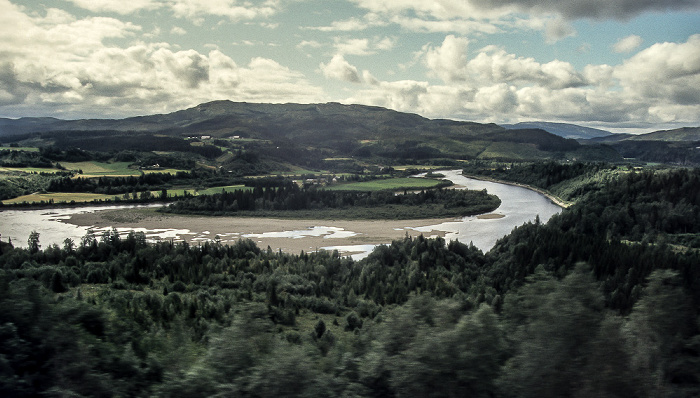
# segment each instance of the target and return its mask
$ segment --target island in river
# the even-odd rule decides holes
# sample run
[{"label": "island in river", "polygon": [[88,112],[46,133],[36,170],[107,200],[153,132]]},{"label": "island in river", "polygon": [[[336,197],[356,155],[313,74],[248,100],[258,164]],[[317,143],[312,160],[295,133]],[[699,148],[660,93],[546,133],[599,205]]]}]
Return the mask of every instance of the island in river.
[{"label": "island in river", "polygon": [[89,207],[68,209],[20,210],[3,210],[0,214],[3,224],[3,238],[11,237],[15,246],[24,246],[31,230],[39,231],[42,246],[53,244],[61,245],[66,237],[78,241],[90,229],[99,237],[103,232],[116,228],[121,233],[132,231],[142,231],[149,240],[182,240],[194,243],[216,240],[217,234],[222,243],[230,243],[242,239],[252,239],[259,247],[295,253],[319,249],[336,249],[357,259],[367,254],[378,244],[386,244],[406,236],[443,237],[447,240],[458,240],[464,243],[472,243],[483,251],[490,250],[497,240],[510,233],[513,228],[538,218],[545,223],[551,216],[561,211],[560,207],[541,194],[522,187],[467,178],[458,170],[443,172],[445,178],[454,182],[456,186],[476,190],[485,190],[501,199],[501,204],[496,210],[477,216],[420,219],[421,213],[412,220],[349,220],[261,218],[257,217],[210,217],[159,213],[153,208],[126,206]]},{"label": "island in river", "polygon": [[348,247],[345,253],[363,252],[367,250],[366,246],[375,246],[408,236],[445,236],[445,231],[433,230],[428,226],[457,221],[453,219],[383,220],[322,220],[243,217],[209,217],[158,213],[153,209],[120,209],[99,212],[76,214],[64,221],[71,224],[92,228],[98,231],[114,228],[121,232],[132,231],[142,231],[151,239],[163,239],[174,238],[194,243],[219,239],[223,243],[232,243],[240,239],[251,239],[260,247],[294,253],[302,251],[312,251],[323,248]]}]

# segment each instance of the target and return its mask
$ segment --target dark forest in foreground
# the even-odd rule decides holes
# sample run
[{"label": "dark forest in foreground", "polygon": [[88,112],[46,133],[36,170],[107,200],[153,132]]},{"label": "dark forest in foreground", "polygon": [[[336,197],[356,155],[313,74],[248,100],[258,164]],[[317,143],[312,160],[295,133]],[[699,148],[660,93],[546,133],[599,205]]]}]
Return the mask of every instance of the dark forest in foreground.
[{"label": "dark forest in foreground", "polygon": [[621,172],[610,183],[589,185],[576,204],[544,224],[534,221],[516,229],[487,253],[462,243],[420,238],[397,241],[377,248],[368,258],[357,262],[330,252],[287,254],[256,247],[250,240],[231,245],[147,244],[143,235],[118,236],[115,232],[41,249],[40,232],[29,237],[29,249],[17,249],[3,243],[0,263],[0,394],[4,396],[292,396],[673,397],[688,397],[700,395],[700,328],[697,321],[700,301],[700,222],[700,169]]}]

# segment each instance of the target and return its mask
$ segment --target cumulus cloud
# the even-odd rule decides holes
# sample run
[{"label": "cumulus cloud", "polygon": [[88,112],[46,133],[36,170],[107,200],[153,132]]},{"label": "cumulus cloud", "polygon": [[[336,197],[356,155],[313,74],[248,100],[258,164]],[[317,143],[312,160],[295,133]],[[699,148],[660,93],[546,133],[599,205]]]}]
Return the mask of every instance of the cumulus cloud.
[{"label": "cumulus cloud", "polygon": [[110,12],[124,15],[134,13],[143,10],[168,9],[177,17],[191,19],[200,23],[202,17],[212,15],[226,17],[232,20],[246,20],[269,17],[277,12],[279,5],[277,0],[249,1],[225,0],[133,0],[125,1],[103,0],[66,0],[81,8],[94,12]]},{"label": "cumulus cloud", "polygon": [[334,38],[334,46],[337,52],[341,54],[358,55],[367,55],[372,53],[368,39],[360,39]]},{"label": "cumulus cloud", "polygon": [[567,37],[574,36],[576,33],[575,29],[566,21],[560,18],[554,18],[546,23],[545,35],[547,43],[554,43]]},{"label": "cumulus cloud", "polygon": [[176,26],[170,30],[171,35],[172,34],[177,35],[183,35],[187,34],[187,31],[183,28]]},{"label": "cumulus cloud", "polygon": [[326,78],[355,83],[360,83],[361,81],[360,75],[357,68],[346,61],[342,54],[336,54],[327,64],[321,63],[320,68]]},{"label": "cumulus cloud", "polygon": [[637,35],[631,35],[621,39],[613,45],[613,50],[617,53],[628,53],[636,49],[640,46],[642,42],[642,38]]},{"label": "cumulus cloud", "polygon": [[346,38],[336,37],[334,40],[334,46],[338,54],[349,55],[359,55],[364,56],[374,54],[380,51],[385,51],[390,50],[396,45],[396,39],[388,37],[376,37],[372,39],[364,38]]},{"label": "cumulus cloud", "polygon": [[388,23],[383,20],[377,15],[372,13],[368,13],[362,18],[351,18],[346,20],[334,21],[329,25],[325,26],[308,26],[303,29],[314,30],[325,32],[338,32],[361,31],[371,27],[384,26]]},{"label": "cumulus cloud", "polygon": [[435,84],[424,81],[403,80],[394,82],[375,80],[372,85],[365,85],[346,101],[390,107],[401,111],[416,112],[429,117],[442,117],[447,114],[470,120],[502,122],[536,118],[540,119],[602,124],[647,125],[657,123],[697,123],[697,117],[700,113],[700,94],[696,88],[700,85],[700,35],[693,35],[685,43],[659,43],[641,51],[619,65],[588,65],[579,72],[570,63],[559,61],[540,63],[531,58],[517,56],[497,47],[489,46],[477,51],[475,55],[468,57],[466,50],[469,43],[449,35],[440,47],[425,47],[420,57],[432,73],[441,77],[443,83]]},{"label": "cumulus cloud", "polygon": [[467,56],[467,50],[469,43],[468,39],[451,35],[447,35],[440,47],[435,48],[430,46],[424,47],[425,54],[424,59],[426,66],[436,75],[445,82],[464,80],[466,76]]},{"label": "cumulus cloud", "polygon": [[585,78],[569,63],[556,60],[545,64],[538,63],[532,58],[518,57],[499,48],[490,46],[482,51],[468,63],[467,70],[477,80],[492,82],[502,82],[526,84],[534,83],[540,85],[557,89],[580,86],[585,84]]},{"label": "cumulus cloud", "polygon": [[518,104],[515,87],[507,85],[506,83],[499,83],[499,84],[479,88],[474,97],[474,103],[479,107],[482,112],[491,112],[504,113],[511,112]]},{"label": "cumulus cloud", "polygon": [[227,17],[232,20],[247,20],[264,17],[268,17],[276,13],[279,6],[276,1],[272,0],[253,2],[242,2],[234,0],[166,0],[167,5],[172,11],[176,17],[195,19],[209,15],[213,15]]},{"label": "cumulus cloud", "polygon": [[658,43],[639,52],[615,69],[614,77],[618,79],[623,89],[632,96],[637,96],[654,101],[663,101],[673,104],[699,107],[700,103],[700,93],[697,89],[700,85],[700,33],[692,36],[684,43]]},{"label": "cumulus cloud", "polygon": [[[127,38],[142,30],[139,26],[114,19],[102,17],[76,18],[64,12],[50,11],[44,16],[27,15],[19,8],[4,0],[0,0],[0,39],[3,43],[3,49],[0,53],[0,104],[11,105],[22,115],[27,115],[27,108],[36,111],[44,108],[44,114],[58,114],[58,108],[70,117],[123,115],[149,113],[174,110],[219,98],[254,101],[277,102],[314,102],[324,98],[322,90],[309,83],[304,75],[269,59],[253,58],[246,66],[240,66],[219,50],[212,50],[207,54],[192,50],[178,50],[165,43],[147,43],[135,41],[122,47],[112,44],[112,39]],[[57,112],[49,111],[54,106]]]},{"label": "cumulus cloud", "polygon": [[133,13],[140,10],[146,10],[160,8],[162,3],[152,0],[136,0],[124,1],[102,0],[66,0],[77,6],[93,12],[111,12],[124,15]]},{"label": "cumulus cloud", "polygon": [[474,19],[487,19],[500,17],[509,12],[509,7],[489,8],[475,6],[472,1],[458,0],[438,0],[434,1],[414,0],[351,0],[361,7],[376,13],[388,13],[393,14],[411,11],[423,19],[428,19],[428,17],[433,19],[446,20],[468,17]]}]

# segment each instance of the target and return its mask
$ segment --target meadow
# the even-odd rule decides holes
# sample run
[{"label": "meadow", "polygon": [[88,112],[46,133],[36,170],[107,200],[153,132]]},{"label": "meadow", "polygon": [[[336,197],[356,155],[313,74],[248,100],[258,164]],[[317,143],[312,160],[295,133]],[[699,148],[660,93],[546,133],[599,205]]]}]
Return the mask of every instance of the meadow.
[{"label": "meadow", "polygon": [[360,182],[355,182],[344,184],[334,185],[326,187],[326,189],[334,191],[370,191],[393,190],[405,190],[426,189],[435,188],[445,183],[445,181],[433,179],[405,177],[403,178],[398,178],[384,179]]}]

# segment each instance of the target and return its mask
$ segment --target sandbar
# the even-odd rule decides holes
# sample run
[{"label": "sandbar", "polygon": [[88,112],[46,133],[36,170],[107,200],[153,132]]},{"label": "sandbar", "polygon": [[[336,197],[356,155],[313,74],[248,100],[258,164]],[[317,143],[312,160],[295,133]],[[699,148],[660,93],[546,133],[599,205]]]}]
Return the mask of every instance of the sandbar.
[{"label": "sandbar", "polygon": [[215,240],[217,236],[221,243],[233,243],[240,239],[251,239],[261,248],[265,249],[269,246],[273,250],[297,254],[302,251],[315,251],[324,247],[387,244],[407,236],[444,237],[445,231],[435,230],[419,232],[414,229],[459,220],[454,218],[403,220],[327,220],[266,218],[250,217],[219,217],[180,215],[159,213],[152,209],[119,209],[93,212],[73,215],[63,222],[79,226],[92,227],[96,229],[113,227],[121,231],[128,229],[143,229],[147,231],[172,230],[188,231],[177,235],[177,239],[195,243]]}]

